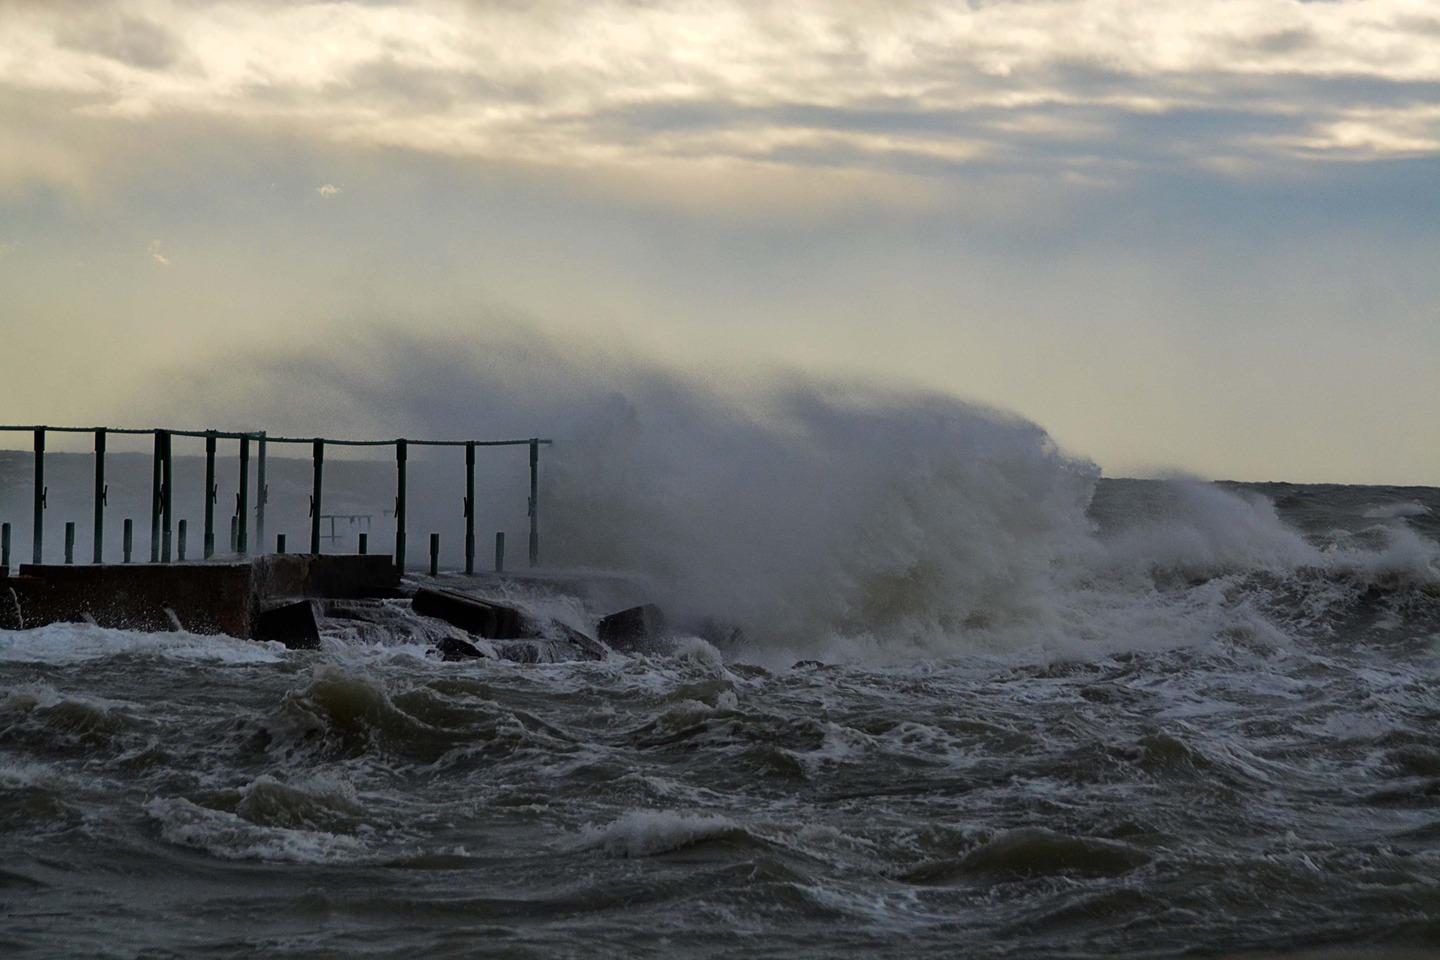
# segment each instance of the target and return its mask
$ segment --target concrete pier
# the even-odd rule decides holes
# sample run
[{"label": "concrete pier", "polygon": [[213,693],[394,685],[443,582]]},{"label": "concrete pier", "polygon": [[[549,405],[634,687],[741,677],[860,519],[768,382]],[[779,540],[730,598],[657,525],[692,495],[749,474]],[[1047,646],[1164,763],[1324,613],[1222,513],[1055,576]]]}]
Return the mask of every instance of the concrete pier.
[{"label": "concrete pier", "polygon": [[106,565],[21,565],[17,576],[0,575],[0,628],[23,629],[59,622],[94,622],[100,626],[144,630],[170,630],[175,619],[189,632],[253,638],[262,613],[304,599],[352,599],[396,596],[400,575],[389,557],[348,555],[268,555],[237,562]]}]

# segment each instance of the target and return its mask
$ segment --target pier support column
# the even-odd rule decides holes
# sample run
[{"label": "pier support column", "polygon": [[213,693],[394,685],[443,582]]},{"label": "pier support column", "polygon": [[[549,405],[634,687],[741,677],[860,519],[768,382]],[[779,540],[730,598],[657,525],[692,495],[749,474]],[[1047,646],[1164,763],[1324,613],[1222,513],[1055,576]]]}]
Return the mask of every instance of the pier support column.
[{"label": "pier support column", "polygon": [[206,457],[204,503],[203,535],[202,552],[204,559],[210,559],[214,553],[214,508],[216,497],[215,472],[215,462],[217,443],[216,437],[212,431],[206,435],[205,445]]},{"label": "pier support column", "polygon": [[108,498],[108,490],[106,484],[106,456],[107,432],[105,428],[100,428],[95,431],[94,446],[94,494],[93,517],[93,540],[92,557],[95,564],[103,563],[104,511]]},{"label": "pier support column", "polygon": [[475,502],[474,497],[475,475],[475,460],[476,448],[474,442],[467,442],[466,447],[466,492],[464,504],[464,516],[466,521],[465,544],[465,575],[474,575],[475,541]]},{"label": "pier support column", "polygon": [[34,430],[34,486],[32,554],[34,564],[42,563],[43,541],[43,529],[44,511],[47,505],[47,499],[45,481],[45,455],[46,431],[44,427]]},{"label": "pier support column", "polygon": [[317,438],[313,440],[313,460],[312,491],[310,507],[310,553],[316,555],[321,554],[320,539],[322,500],[322,485],[324,450],[324,440]]},{"label": "pier support column", "polygon": [[239,488],[237,495],[237,552],[241,555],[248,555],[249,470],[249,436],[241,436],[239,458],[240,463]]},{"label": "pier support column", "polygon": [[395,508],[396,531],[395,546],[395,564],[402,575],[405,568],[406,508],[406,485],[407,441],[399,438],[396,442],[397,492]]},{"label": "pier support column", "polygon": [[161,499],[162,481],[162,432],[156,429],[153,436],[151,523],[150,563],[158,563],[160,559]]},{"label": "pier support column", "polygon": [[539,562],[538,501],[538,467],[539,445],[538,439],[530,439],[529,446],[530,481],[529,508],[529,565],[533,568],[538,566]]}]

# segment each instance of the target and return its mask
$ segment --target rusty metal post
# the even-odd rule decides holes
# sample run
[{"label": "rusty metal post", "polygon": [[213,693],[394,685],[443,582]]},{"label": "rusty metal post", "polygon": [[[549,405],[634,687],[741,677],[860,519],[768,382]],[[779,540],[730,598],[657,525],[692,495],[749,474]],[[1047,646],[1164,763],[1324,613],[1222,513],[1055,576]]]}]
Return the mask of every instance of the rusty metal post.
[{"label": "rusty metal post", "polygon": [[464,504],[464,514],[466,522],[465,543],[465,575],[474,575],[475,533],[475,460],[476,448],[474,442],[467,442],[466,447],[466,494]]},{"label": "rusty metal post", "polygon": [[8,521],[0,525],[0,576],[8,575],[10,567],[11,541],[11,526]]},{"label": "rusty metal post", "polygon": [[162,431],[162,558],[162,562],[169,563],[172,557],[173,497],[173,476],[172,435],[167,431]]},{"label": "rusty metal post", "polygon": [[276,535],[276,553],[283,556],[286,552],[286,534],[282,533]]},{"label": "rusty metal post", "polygon": [[395,543],[395,561],[397,569],[403,574],[405,563],[406,532],[405,528],[406,510],[406,481],[407,441],[399,438],[396,442],[397,492],[395,511],[396,528]]},{"label": "rusty metal post", "polygon": [[529,445],[530,483],[529,508],[529,565],[533,568],[538,566],[539,562],[538,501],[538,466],[539,444],[538,439],[531,439]]},{"label": "rusty metal post", "polygon": [[216,499],[215,462],[217,446],[217,439],[213,431],[208,431],[205,440],[206,463],[205,467],[204,506],[202,553],[204,559],[210,559],[214,553],[214,508]]},{"label": "rusty metal post", "polygon": [[162,491],[162,431],[156,430],[153,435],[151,523],[150,563],[158,563],[160,559],[161,489]]},{"label": "rusty metal post", "polygon": [[495,533],[494,562],[494,568],[497,573],[503,572],[504,566],[505,542],[505,534],[503,531]]},{"label": "rusty metal post", "polygon": [[43,529],[44,511],[47,505],[47,491],[45,485],[45,437],[46,431],[44,427],[34,430],[34,489],[32,557],[35,564],[42,563],[43,543]]},{"label": "rusty metal post", "polygon": [[94,468],[93,543],[92,556],[94,564],[101,564],[103,559],[104,511],[108,498],[108,489],[106,483],[106,448],[107,432],[105,428],[95,430],[94,447],[95,462]]},{"label": "rusty metal post", "polygon": [[324,447],[324,440],[316,437],[313,441],[313,479],[310,509],[310,553],[316,555],[321,554],[320,543],[321,514],[322,506],[322,486]]},{"label": "rusty metal post", "polygon": [[179,519],[177,527],[177,550],[176,557],[177,561],[182,562],[186,560],[187,532],[188,521],[185,519]]},{"label": "rusty metal post", "polygon": [[358,534],[358,553],[361,555],[368,555],[368,534],[363,532]]},{"label": "rusty metal post", "polygon": [[440,549],[440,535],[437,533],[430,533],[430,561],[429,570],[431,578],[438,576],[439,553]]},{"label": "rusty metal post", "polygon": [[127,564],[131,562],[132,558],[133,538],[133,519],[126,517],[123,522],[122,551],[123,562]]},{"label": "rusty metal post", "polygon": [[74,560],[75,524],[73,521],[66,521],[64,528],[64,562],[67,566],[73,564]]},{"label": "rusty metal post", "polygon": [[237,494],[237,552],[242,555],[248,554],[249,469],[249,436],[242,436],[240,440],[240,451],[239,455],[240,465],[239,490]]},{"label": "rusty metal post", "polygon": [[238,518],[233,515],[230,519],[230,554],[234,554],[238,552]]}]

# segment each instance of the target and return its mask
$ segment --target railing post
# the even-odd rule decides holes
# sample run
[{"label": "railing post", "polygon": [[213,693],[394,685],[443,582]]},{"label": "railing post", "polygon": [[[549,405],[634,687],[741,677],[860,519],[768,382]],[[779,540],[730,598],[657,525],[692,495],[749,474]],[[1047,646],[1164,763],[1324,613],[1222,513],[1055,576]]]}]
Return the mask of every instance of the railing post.
[{"label": "railing post", "polygon": [[405,568],[405,545],[406,531],[405,527],[406,501],[406,479],[407,441],[399,438],[396,442],[397,483],[397,493],[395,511],[396,527],[395,550],[395,564],[402,575]]},{"label": "railing post", "polygon": [[268,486],[266,476],[267,440],[265,432],[261,431],[258,438],[256,477],[257,484],[256,497],[256,541],[262,548],[265,541],[265,514],[268,501]]},{"label": "railing post", "polygon": [[466,522],[465,543],[465,575],[474,575],[475,535],[475,463],[476,447],[474,442],[466,442],[466,493],[464,505],[464,513]]},{"label": "railing post", "polygon": [[210,559],[214,553],[214,508],[216,497],[215,470],[215,461],[217,446],[217,439],[213,431],[207,431],[205,442],[206,463],[205,468],[204,507],[202,553],[204,559]]},{"label": "railing post", "polygon": [[172,435],[167,430],[161,433],[163,439],[162,454],[162,562],[169,563],[172,557],[173,497],[173,476]]},{"label": "railing post", "polygon": [[316,555],[321,554],[320,543],[321,513],[322,507],[322,485],[324,446],[324,440],[316,437],[313,441],[313,479],[311,500],[310,531],[310,553]]},{"label": "railing post", "polygon": [[104,509],[108,500],[106,482],[106,448],[107,432],[105,428],[100,428],[95,431],[94,446],[95,466],[94,475],[93,538],[92,558],[95,564],[103,563]]},{"label": "railing post", "polygon": [[34,430],[34,486],[32,558],[35,564],[42,563],[43,545],[43,529],[44,511],[47,505],[47,499],[45,483],[45,428],[41,427]]},{"label": "railing post", "polygon": [[503,572],[504,566],[505,542],[505,533],[503,531],[495,533],[494,561],[494,568],[496,573]]},{"label": "railing post", "polygon": [[538,503],[538,466],[539,444],[538,439],[531,438],[529,446],[530,482],[529,509],[529,565],[533,568],[538,566],[539,562]]},{"label": "railing post", "polygon": [[430,549],[430,559],[429,570],[431,578],[438,576],[438,568],[440,544],[440,534],[431,532],[429,545]]},{"label": "railing post", "polygon": [[249,471],[249,435],[241,436],[239,457],[240,464],[239,491],[237,495],[237,552],[245,556],[248,552]]},{"label": "railing post", "polygon": [[186,561],[187,530],[187,519],[181,519],[178,521],[177,544],[177,561],[182,562]]},{"label": "railing post", "polygon": [[156,429],[153,436],[152,478],[151,528],[150,555],[150,563],[158,563],[160,558],[160,537],[162,474],[162,432]]},{"label": "railing post", "polygon": [[74,560],[75,524],[73,521],[66,521],[64,528],[64,562],[67,566],[73,564]]},{"label": "railing post", "polygon": [[126,517],[123,522],[122,551],[123,562],[127,564],[131,562],[132,558],[133,538],[133,519]]}]

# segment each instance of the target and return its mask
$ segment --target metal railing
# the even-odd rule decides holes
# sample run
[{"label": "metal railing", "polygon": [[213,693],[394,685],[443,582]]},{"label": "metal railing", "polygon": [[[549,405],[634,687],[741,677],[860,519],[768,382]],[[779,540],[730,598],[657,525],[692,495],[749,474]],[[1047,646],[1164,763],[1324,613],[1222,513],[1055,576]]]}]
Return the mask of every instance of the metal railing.
[{"label": "metal railing", "polygon": [[[249,554],[250,445],[257,444],[255,521],[257,542],[263,544],[268,488],[266,482],[266,457],[269,444],[310,445],[312,462],[312,491],[310,501],[310,553],[320,554],[325,447],[366,447],[389,446],[395,447],[396,480],[394,560],[398,568],[405,570],[406,544],[406,491],[408,447],[464,447],[466,468],[465,517],[465,573],[474,574],[475,550],[475,473],[477,447],[529,446],[529,561],[532,568],[539,565],[538,471],[540,446],[553,443],[547,439],[480,440],[388,439],[365,440],[272,436],[263,431],[236,432],[232,431],[27,425],[0,425],[0,432],[28,432],[34,435],[34,484],[32,561],[42,563],[44,511],[48,508],[45,475],[46,437],[48,433],[86,433],[94,435],[93,563],[103,563],[104,512],[107,504],[106,449],[108,435],[152,435],[153,439],[150,562],[170,563],[172,554],[173,492],[172,437],[203,438],[206,442],[203,554],[207,560],[215,554],[214,505],[216,497],[215,464],[218,439],[239,440],[239,481],[233,525],[234,553]],[[4,525],[4,569],[9,570],[9,523]],[[72,560],[73,524],[67,524],[66,563]],[[129,519],[126,520],[125,558],[128,563],[131,549]]]}]

